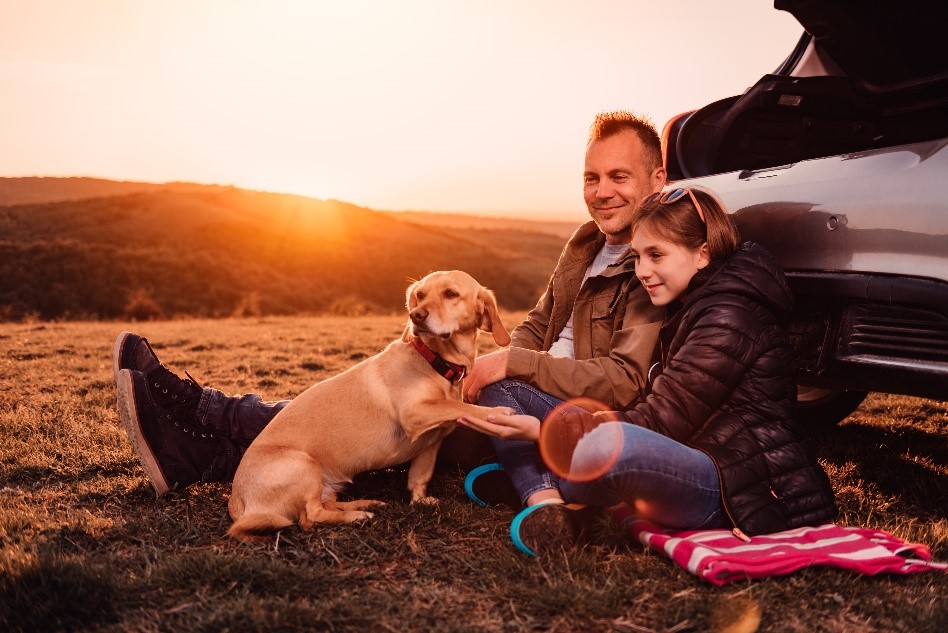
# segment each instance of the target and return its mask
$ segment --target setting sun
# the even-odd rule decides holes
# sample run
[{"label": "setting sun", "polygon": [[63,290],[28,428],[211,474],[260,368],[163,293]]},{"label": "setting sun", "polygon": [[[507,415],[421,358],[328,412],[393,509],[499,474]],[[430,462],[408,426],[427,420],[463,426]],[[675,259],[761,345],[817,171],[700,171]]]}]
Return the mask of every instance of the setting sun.
[{"label": "setting sun", "polygon": [[[602,0],[590,3],[462,2],[267,2],[94,0],[84,3],[7,1],[0,11],[0,137],[0,176],[79,175],[125,180],[203,182],[337,199],[373,208],[505,213],[530,212],[581,218],[584,212],[577,183],[587,126],[597,111],[629,107],[650,115],[660,127],[671,115],[739,92],[776,67],[791,50],[801,30],[791,16],[755,0],[713,3],[683,0],[664,6]],[[663,40],[673,33],[675,47]]]}]

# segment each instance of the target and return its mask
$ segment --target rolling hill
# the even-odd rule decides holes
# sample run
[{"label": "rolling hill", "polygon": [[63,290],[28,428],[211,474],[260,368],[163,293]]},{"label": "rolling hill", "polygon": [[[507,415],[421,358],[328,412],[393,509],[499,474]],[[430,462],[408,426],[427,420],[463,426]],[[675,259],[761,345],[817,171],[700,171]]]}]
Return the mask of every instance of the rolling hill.
[{"label": "rolling hill", "polygon": [[341,202],[207,185],[127,183],[90,179],[0,179],[0,319],[10,320],[33,316],[43,319],[109,318],[188,315],[225,316],[237,313],[286,314],[306,312],[393,311],[402,309],[407,282],[433,270],[458,268],[469,272],[497,293],[501,306],[513,310],[531,308],[542,291],[565,240],[563,225],[446,216],[442,226],[436,214],[402,214],[376,211]]},{"label": "rolling hill", "polygon": [[190,183],[152,183],[129,181],[117,181],[85,177],[26,177],[8,178],[0,177],[0,206],[46,203],[158,191],[219,191],[231,188],[218,185],[205,185]]}]

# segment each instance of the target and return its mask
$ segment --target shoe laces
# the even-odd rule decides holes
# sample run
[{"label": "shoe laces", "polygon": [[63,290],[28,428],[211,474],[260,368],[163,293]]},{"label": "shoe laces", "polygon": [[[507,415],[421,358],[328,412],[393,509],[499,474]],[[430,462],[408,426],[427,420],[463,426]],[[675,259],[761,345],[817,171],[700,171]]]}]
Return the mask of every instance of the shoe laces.
[{"label": "shoe laces", "polygon": [[178,376],[163,366],[160,365],[147,374],[149,389],[154,397],[157,404],[168,411],[174,418],[196,424],[196,411],[203,389],[189,373],[185,372],[187,377],[183,379]]}]

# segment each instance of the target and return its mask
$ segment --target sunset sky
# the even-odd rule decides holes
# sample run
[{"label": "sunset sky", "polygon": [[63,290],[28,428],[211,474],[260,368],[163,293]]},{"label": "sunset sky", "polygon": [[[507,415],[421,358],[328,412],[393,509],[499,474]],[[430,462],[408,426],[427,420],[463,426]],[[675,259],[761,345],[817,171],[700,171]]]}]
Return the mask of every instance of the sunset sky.
[{"label": "sunset sky", "polygon": [[489,214],[534,212],[551,217],[581,217],[584,213],[581,195],[582,156],[588,126],[596,111],[625,108],[648,114],[660,129],[669,116],[742,91],[786,58],[803,30],[792,17],[766,0],[651,0],[502,0],[252,1],[230,0],[1,0],[0,5],[0,176],[90,176],[122,180],[202,182],[343,200],[375,209],[457,211]]}]

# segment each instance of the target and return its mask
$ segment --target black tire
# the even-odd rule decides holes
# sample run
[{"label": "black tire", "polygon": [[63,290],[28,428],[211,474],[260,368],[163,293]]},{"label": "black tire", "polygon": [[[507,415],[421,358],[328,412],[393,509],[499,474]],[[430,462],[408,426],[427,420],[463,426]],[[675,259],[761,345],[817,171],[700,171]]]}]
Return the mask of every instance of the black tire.
[{"label": "black tire", "polygon": [[796,419],[810,433],[834,426],[845,419],[858,408],[869,393],[865,391],[825,389],[814,387],[799,385],[798,390]]}]

